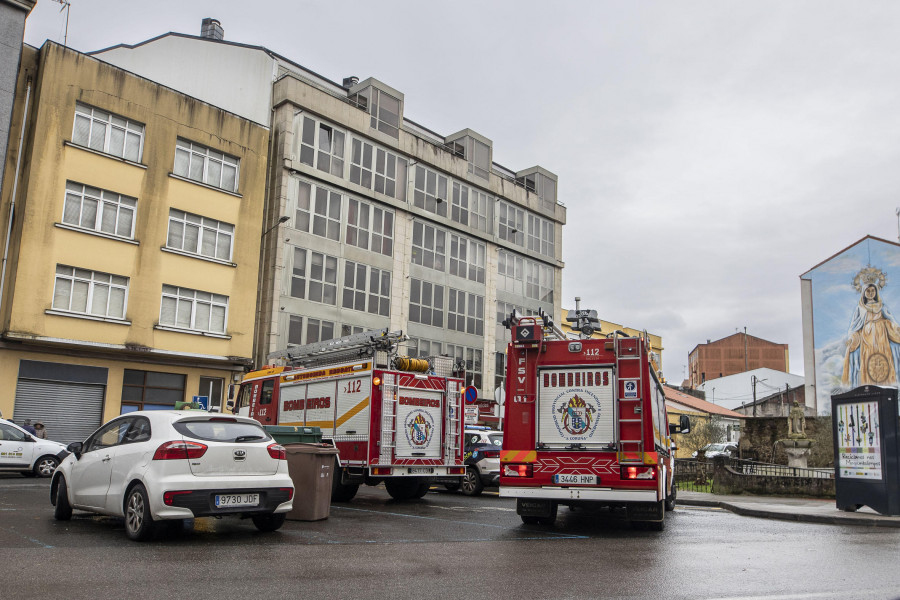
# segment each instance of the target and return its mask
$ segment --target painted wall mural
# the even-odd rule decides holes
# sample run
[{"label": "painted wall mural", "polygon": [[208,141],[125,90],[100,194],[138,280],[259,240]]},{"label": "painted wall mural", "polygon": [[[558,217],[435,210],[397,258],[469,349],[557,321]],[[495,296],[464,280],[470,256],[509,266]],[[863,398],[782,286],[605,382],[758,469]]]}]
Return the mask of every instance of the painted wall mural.
[{"label": "painted wall mural", "polygon": [[869,237],[836,255],[802,276],[812,281],[813,328],[815,352],[817,405],[820,412],[830,412],[830,395],[870,384],[897,387],[900,380],[900,322],[891,309],[900,310],[900,245]]}]

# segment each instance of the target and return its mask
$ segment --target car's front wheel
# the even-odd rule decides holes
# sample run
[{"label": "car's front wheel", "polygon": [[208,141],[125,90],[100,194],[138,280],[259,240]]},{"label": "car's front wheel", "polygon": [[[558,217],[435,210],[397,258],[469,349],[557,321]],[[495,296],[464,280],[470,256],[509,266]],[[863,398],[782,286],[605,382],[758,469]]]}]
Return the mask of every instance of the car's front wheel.
[{"label": "car's front wheel", "polygon": [[51,477],[59,464],[59,460],[53,456],[42,456],[35,464],[33,468],[34,474],[39,477]]},{"label": "car's front wheel", "polygon": [[125,508],[125,523],[126,535],[131,539],[137,541],[145,541],[153,536],[155,524],[151,515],[147,493],[143,485],[137,483],[126,493]]},{"label": "car's front wheel", "polygon": [[54,513],[54,519],[62,521],[66,521],[71,519],[73,511],[68,499],[66,481],[64,477],[60,476],[57,486],[56,491]]},{"label": "car's front wheel", "polygon": [[252,520],[257,529],[262,532],[272,532],[281,528],[285,521],[286,517],[286,513],[269,513],[265,514],[253,515]]}]

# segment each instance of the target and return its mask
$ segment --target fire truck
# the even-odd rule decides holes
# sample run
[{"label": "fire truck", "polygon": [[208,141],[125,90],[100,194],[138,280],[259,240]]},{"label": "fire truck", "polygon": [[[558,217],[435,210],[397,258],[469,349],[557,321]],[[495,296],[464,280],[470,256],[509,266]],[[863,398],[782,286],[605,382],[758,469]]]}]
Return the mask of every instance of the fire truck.
[{"label": "fire truck", "polygon": [[418,359],[397,355],[398,345],[409,338],[401,332],[385,330],[364,332],[332,340],[295,347],[270,354],[267,361],[284,363],[248,373],[242,380],[232,410],[238,414],[253,417],[264,425],[311,426],[321,428],[323,442],[333,444],[339,452],[333,480],[332,501],[350,501],[361,484],[376,485],[383,480],[390,495],[397,500],[420,498],[426,494],[434,477],[461,476],[465,474],[463,455],[463,380],[453,376],[453,360],[447,356]]},{"label": "fire truck", "polygon": [[582,311],[578,308],[566,320],[578,322],[576,339],[570,339],[542,312],[535,316],[511,315],[504,323],[512,332],[508,353],[503,443],[501,453],[500,496],[517,498],[517,512],[525,524],[553,524],[560,504],[572,507],[603,507],[635,524],[662,531],[666,511],[674,509],[676,493],[673,480],[674,457],[673,434],[689,432],[691,423],[684,415],[678,424],[669,425],[662,386],[650,360],[650,345],[646,334],[630,337],[619,331],[606,338],[592,338],[596,311]]}]

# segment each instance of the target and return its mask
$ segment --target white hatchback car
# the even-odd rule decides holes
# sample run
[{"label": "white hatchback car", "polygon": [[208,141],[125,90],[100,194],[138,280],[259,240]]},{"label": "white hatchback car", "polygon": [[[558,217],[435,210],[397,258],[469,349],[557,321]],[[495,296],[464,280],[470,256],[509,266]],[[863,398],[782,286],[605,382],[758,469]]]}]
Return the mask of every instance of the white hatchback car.
[{"label": "white hatchback car", "polygon": [[195,411],[133,411],[115,418],[94,432],[84,443],[77,442],[67,446],[71,454],[60,463],[51,482],[51,499],[57,520],[70,520],[73,509],[124,517],[127,537],[138,541],[152,538],[156,522],[208,516],[233,515],[251,519],[260,531],[274,531],[281,527],[292,506],[294,487],[288,472],[285,449],[273,440],[257,421],[248,418]]},{"label": "white hatchback car", "polygon": [[50,477],[61,460],[58,455],[66,449],[65,444],[35,437],[17,425],[4,419],[0,419],[0,471],[17,471],[26,476]]}]

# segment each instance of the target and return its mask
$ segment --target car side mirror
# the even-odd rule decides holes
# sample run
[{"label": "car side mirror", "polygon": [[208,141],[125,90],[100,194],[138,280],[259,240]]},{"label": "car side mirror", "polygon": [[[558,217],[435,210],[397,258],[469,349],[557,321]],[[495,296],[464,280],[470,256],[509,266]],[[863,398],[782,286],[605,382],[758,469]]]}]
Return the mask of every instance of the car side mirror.
[{"label": "car side mirror", "polygon": [[227,400],[226,404],[226,408],[229,412],[234,413],[235,411],[235,404],[234,400]]},{"label": "car side mirror", "polygon": [[687,415],[682,414],[679,419],[679,423],[669,423],[669,431],[670,435],[675,434],[686,434],[690,432],[691,428],[690,420]]},{"label": "car side mirror", "polygon": [[79,459],[83,449],[83,442],[74,442],[69,444],[66,448],[67,451],[73,454]]}]

